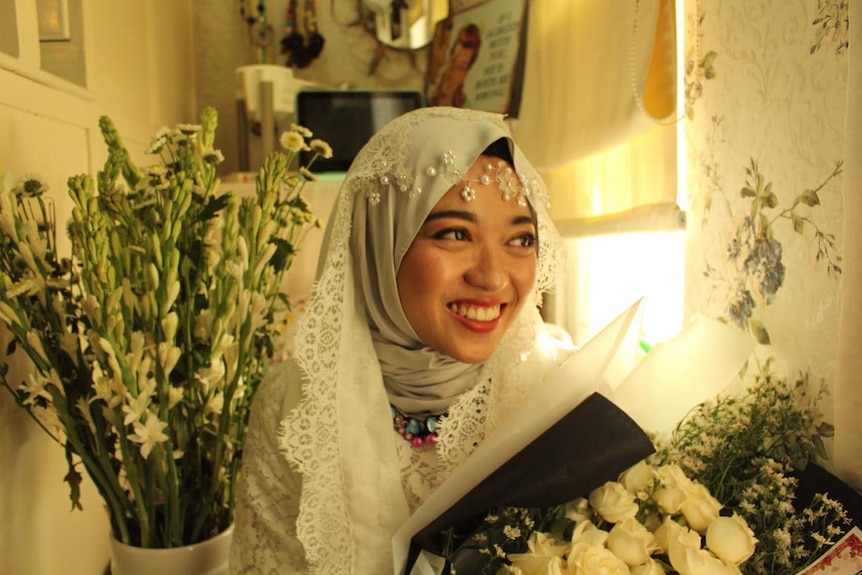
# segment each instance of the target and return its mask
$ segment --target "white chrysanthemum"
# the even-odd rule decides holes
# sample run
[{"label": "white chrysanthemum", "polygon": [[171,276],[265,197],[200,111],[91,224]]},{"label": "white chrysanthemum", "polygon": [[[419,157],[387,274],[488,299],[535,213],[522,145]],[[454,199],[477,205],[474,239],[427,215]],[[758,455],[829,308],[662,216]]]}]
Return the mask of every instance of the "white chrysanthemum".
[{"label": "white chrysanthemum", "polygon": [[325,159],[330,159],[333,155],[333,151],[330,145],[326,142],[322,140],[318,139],[310,140],[309,146],[312,152],[317,153],[321,157]]},{"label": "white chrysanthemum", "polygon": [[312,131],[306,127],[295,123],[290,123],[290,130],[300,133],[304,138],[310,138],[314,135]]},{"label": "white chrysanthemum", "polygon": [[290,152],[296,153],[305,149],[306,145],[302,134],[296,131],[287,131],[282,134],[279,139],[279,142],[281,146]]}]

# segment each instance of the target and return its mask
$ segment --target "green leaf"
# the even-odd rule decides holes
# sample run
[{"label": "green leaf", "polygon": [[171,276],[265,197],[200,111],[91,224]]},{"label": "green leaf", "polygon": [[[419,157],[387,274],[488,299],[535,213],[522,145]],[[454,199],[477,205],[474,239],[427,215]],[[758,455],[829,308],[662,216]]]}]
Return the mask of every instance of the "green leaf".
[{"label": "green leaf", "polygon": [[704,56],[702,60],[702,64],[704,68],[708,68],[713,65],[717,57],[717,52],[710,50]]},{"label": "green leaf", "polygon": [[215,218],[228,204],[232,195],[226,192],[226,194],[211,197],[200,213],[198,217],[200,221],[203,221]]},{"label": "green leaf", "polygon": [[764,345],[771,345],[769,334],[762,322],[755,319],[749,319],[749,328],[752,335],[759,344]]},{"label": "green leaf", "polygon": [[794,231],[801,235],[804,231],[804,220],[794,212],[791,212],[791,218],[793,226]]},{"label": "green leaf", "polygon": [[757,193],[751,188],[747,186],[744,186],[740,191],[740,196],[744,198],[747,197],[753,197],[757,196]]},{"label": "green leaf", "polygon": [[277,270],[285,269],[291,256],[295,254],[295,247],[288,241],[281,238],[273,238],[273,242],[276,246],[276,251],[273,255],[270,264]]},{"label": "green leaf", "polygon": [[806,190],[798,196],[798,200],[802,203],[810,207],[818,206],[820,203],[819,197],[816,191],[812,190]]},{"label": "green leaf", "polygon": [[817,432],[820,437],[834,437],[834,426],[827,422],[822,422],[817,428]]},{"label": "green leaf", "polygon": [[66,459],[69,466],[69,471],[63,479],[70,485],[70,497],[73,509],[83,510],[80,500],[81,493],[80,488],[82,481],[82,476],[75,468],[73,460],[73,451],[70,445],[67,442],[66,449]]}]

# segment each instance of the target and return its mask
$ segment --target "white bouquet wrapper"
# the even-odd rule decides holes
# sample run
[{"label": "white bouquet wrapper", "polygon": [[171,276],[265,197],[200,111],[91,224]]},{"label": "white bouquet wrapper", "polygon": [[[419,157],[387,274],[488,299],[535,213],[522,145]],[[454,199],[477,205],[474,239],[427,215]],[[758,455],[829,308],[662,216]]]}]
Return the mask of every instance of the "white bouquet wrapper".
[{"label": "white bouquet wrapper", "polygon": [[[509,418],[505,427],[497,430],[414,512],[393,537],[394,573],[421,575],[442,572],[444,562],[424,549],[417,560],[415,554],[419,533],[437,530],[442,520],[470,518],[484,504],[486,509],[499,504],[527,507],[560,504],[574,498],[567,488],[593,489],[653,452],[643,428],[658,433],[668,432],[690,408],[713,397],[725,387],[751,353],[753,346],[750,336],[719,322],[698,317],[676,338],[651,350],[641,362],[637,363],[641,301],[637,302],[608,324],[601,332],[570,356]],[[545,469],[558,477],[549,482],[561,488],[561,479],[568,483],[556,493],[548,493],[549,484],[524,485],[524,474],[545,478],[540,471],[525,469],[538,459],[530,447],[548,452],[548,441],[554,441],[557,468]],[[512,485],[521,493],[508,501],[486,501],[490,494],[507,493]],[[588,432],[578,435],[571,432],[584,425],[604,426],[602,438]]]}]

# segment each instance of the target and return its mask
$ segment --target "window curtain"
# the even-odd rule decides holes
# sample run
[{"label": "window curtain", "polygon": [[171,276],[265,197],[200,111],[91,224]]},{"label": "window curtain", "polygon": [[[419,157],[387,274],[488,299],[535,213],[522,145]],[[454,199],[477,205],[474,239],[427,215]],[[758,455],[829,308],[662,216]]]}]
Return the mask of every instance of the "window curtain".
[{"label": "window curtain", "polygon": [[513,129],[525,153],[547,181],[551,196],[551,214],[563,234],[570,237],[618,231],[679,228],[681,216],[676,200],[676,135],[674,121],[676,95],[676,36],[674,0],[616,0],[607,3],[590,0],[570,0],[565,2],[537,1],[529,2],[527,46],[521,112]]},{"label": "window curtain", "polygon": [[844,217],[843,264],[838,359],[834,397],[834,413],[835,429],[834,456],[835,472],[862,494],[862,466],[859,459],[862,454],[862,364],[862,355],[859,348],[862,341],[862,300],[859,295],[862,290],[862,225],[862,197],[859,192],[862,185],[862,108],[859,104],[859,95],[862,91],[862,8],[861,2],[849,2],[849,36],[847,100],[847,114],[845,122],[844,183],[843,197]]}]

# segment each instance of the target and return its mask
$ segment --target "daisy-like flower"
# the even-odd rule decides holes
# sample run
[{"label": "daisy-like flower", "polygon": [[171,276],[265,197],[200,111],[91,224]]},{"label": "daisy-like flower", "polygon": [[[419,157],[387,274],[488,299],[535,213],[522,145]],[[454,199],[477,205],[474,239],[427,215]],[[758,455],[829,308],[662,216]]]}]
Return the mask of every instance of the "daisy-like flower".
[{"label": "daisy-like flower", "polygon": [[215,165],[219,164],[224,161],[224,157],[221,151],[216,149],[205,152],[203,155],[203,159],[208,163]]},{"label": "daisy-like flower", "polygon": [[279,142],[282,147],[291,152],[295,153],[306,149],[306,145],[302,134],[296,131],[287,131],[282,134],[279,139]]},{"label": "daisy-like flower", "polygon": [[314,153],[319,154],[322,158],[327,159],[332,158],[333,152],[331,146],[326,142],[322,140],[318,139],[314,139],[310,141],[309,145],[311,149]]},{"label": "daisy-like flower", "polygon": [[146,423],[138,421],[134,422],[134,433],[129,435],[128,439],[136,443],[141,444],[141,454],[146,460],[153,449],[157,444],[167,441],[169,438],[164,432],[168,425],[167,423],[162,421],[153,412],[147,412]]},{"label": "daisy-like flower", "polygon": [[41,195],[49,190],[48,184],[37,175],[33,174],[28,174],[19,178],[12,189],[13,193],[25,197],[33,197]]},{"label": "daisy-like flower", "polygon": [[310,138],[314,135],[312,131],[306,127],[295,123],[291,123],[290,130],[300,133],[304,138]]},{"label": "daisy-like flower", "polygon": [[182,133],[187,135],[191,135],[196,134],[201,131],[201,125],[197,124],[180,124],[175,127]]}]

